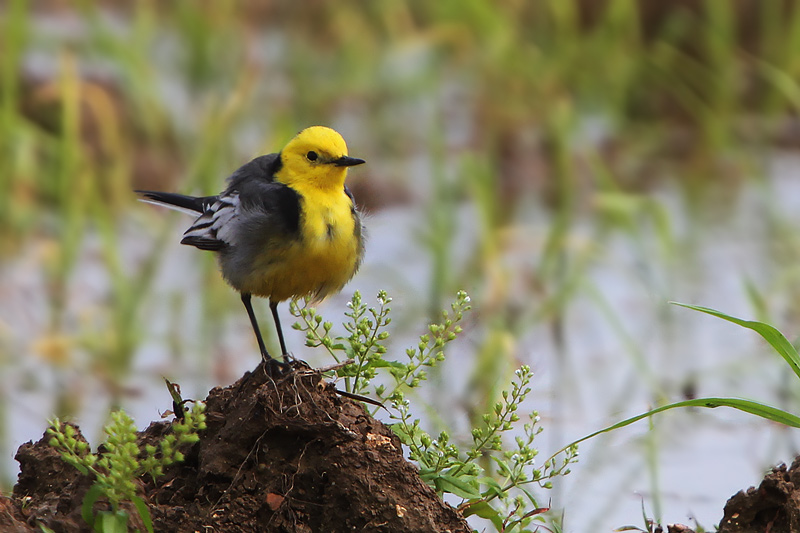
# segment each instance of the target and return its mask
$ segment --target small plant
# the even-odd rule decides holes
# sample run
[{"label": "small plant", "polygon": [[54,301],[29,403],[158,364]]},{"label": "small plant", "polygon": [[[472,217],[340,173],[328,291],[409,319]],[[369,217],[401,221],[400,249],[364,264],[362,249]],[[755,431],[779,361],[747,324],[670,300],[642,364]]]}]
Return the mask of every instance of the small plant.
[{"label": "small plant", "polygon": [[306,345],[310,347],[324,346],[337,362],[351,361],[337,371],[337,375],[344,378],[347,392],[361,394],[366,393],[380,369],[386,369],[393,380],[393,385],[374,384],[374,393],[382,400],[391,400],[404,389],[417,387],[427,376],[425,368],[434,366],[444,360],[444,346],[456,338],[461,331],[460,323],[464,313],[470,309],[470,299],[465,291],[459,291],[455,301],[451,305],[452,313],[443,310],[441,323],[428,325],[429,333],[421,335],[419,344],[406,350],[407,362],[385,360],[386,348],[383,342],[389,338],[389,332],[384,330],[391,322],[389,304],[392,300],[385,291],[379,291],[377,298],[379,305],[376,309],[365,305],[360,294],[357,290],[348,305],[349,311],[344,314],[351,320],[342,325],[351,334],[347,337],[331,337],[332,323],[324,320],[315,309],[299,305],[294,300],[290,307],[291,313],[302,321],[294,324],[294,329],[306,332]]},{"label": "small plant", "polygon": [[392,301],[385,291],[380,291],[377,298],[379,303],[378,309],[368,308],[363,302],[359,291],[356,291],[347,306],[349,310],[345,314],[351,321],[344,323],[344,328],[349,332],[349,336],[332,338],[330,334],[333,324],[327,321],[312,308],[306,306],[300,307],[295,299],[291,302],[290,309],[293,315],[301,319],[303,323],[294,323],[293,328],[306,332],[306,346],[311,347],[324,346],[338,364],[345,360],[352,361],[338,370],[337,375],[344,378],[346,391],[353,394],[360,394],[366,391],[370,382],[376,375],[377,368],[384,365],[383,357],[387,348],[381,343],[389,337],[389,333],[382,330],[392,321],[388,316],[390,309],[387,305]]},{"label": "small plant", "polygon": [[[100,446],[102,451],[91,453],[87,441],[77,438],[76,427],[62,422],[57,418],[51,421],[47,433],[51,435],[50,445],[59,450],[63,459],[83,474],[94,476],[95,481],[83,500],[82,515],[85,521],[98,532],[128,532],[128,513],[121,508],[124,502],[132,502],[148,533],[154,532],[147,504],[137,494],[136,479],[148,474],[154,479],[162,475],[165,467],[185,459],[181,450],[198,441],[198,432],[205,429],[205,406],[201,402],[196,404],[172,425],[173,432],[165,436],[157,446],[145,445],[143,449],[137,444],[136,428],[131,418],[123,411],[116,411],[111,414],[111,421],[104,429],[108,439]],[[102,497],[106,498],[111,506],[111,511],[93,512],[93,505]]]},{"label": "small plant", "polygon": [[[520,418],[518,410],[531,390],[529,386],[533,373],[526,365],[517,370],[510,390],[502,392],[502,400],[495,404],[492,411],[483,415],[481,425],[472,429],[472,444],[463,448],[452,441],[445,430],[435,439],[422,429],[420,420],[412,417],[410,403],[404,392],[417,387],[427,378],[426,368],[433,367],[445,359],[444,347],[461,333],[460,321],[470,308],[470,299],[466,292],[459,291],[449,311],[442,311],[440,322],[428,325],[428,332],[420,336],[419,343],[405,351],[406,358],[401,361],[386,360],[387,348],[383,343],[390,335],[384,328],[391,322],[388,304],[392,301],[384,290],[378,293],[378,307],[368,307],[357,291],[348,305],[348,321],[343,326],[350,336],[332,336],[333,324],[324,320],[314,309],[293,302],[290,309],[300,320],[293,328],[306,332],[307,347],[323,346],[338,363],[348,363],[337,369],[337,376],[344,378],[348,392],[361,395],[371,388],[376,396],[391,406],[392,429],[409,449],[411,459],[419,464],[421,478],[433,487],[439,495],[451,494],[464,499],[459,507],[465,516],[476,515],[491,521],[496,530],[506,533],[528,531],[524,528],[539,514],[549,509],[539,505],[529,487],[534,484],[544,489],[551,489],[551,479],[569,473],[569,465],[577,461],[577,446],[568,447],[560,464],[554,456],[537,468],[536,459],[538,452],[533,446],[534,439],[541,431],[538,414],[534,411],[513,440],[515,445],[508,446],[503,436],[516,428]],[[389,384],[375,382],[376,378],[388,378]]]},{"label": "small plant", "polygon": [[410,450],[410,457],[419,462],[421,478],[433,485],[439,494],[450,493],[465,499],[459,508],[465,516],[476,515],[491,521],[497,530],[505,533],[520,532],[539,514],[549,509],[539,505],[536,496],[526,487],[535,484],[545,489],[553,488],[550,479],[570,473],[569,465],[578,461],[577,445],[566,448],[563,460],[559,464],[554,456],[539,468],[535,467],[538,450],[533,447],[534,438],[543,430],[537,411],[529,415],[530,421],[523,426],[523,434],[514,437],[516,447],[506,448],[502,435],[511,431],[520,419],[517,410],[531,390],[529,386],[533,373],[528,366],[523,366],[515,372],[516,380],[511,383],[511,390],[502,391],[502,400],[494,405],[493,411],[482,416],[483,425],[472,429],[472,444],[465,452],[450,441],[448,433],[442,432],[436,440],[421,429],[419,420],[410,418],[410,403],[399,394],[391,402],[399,414],[391,416],[399,421],[393,428]]}]

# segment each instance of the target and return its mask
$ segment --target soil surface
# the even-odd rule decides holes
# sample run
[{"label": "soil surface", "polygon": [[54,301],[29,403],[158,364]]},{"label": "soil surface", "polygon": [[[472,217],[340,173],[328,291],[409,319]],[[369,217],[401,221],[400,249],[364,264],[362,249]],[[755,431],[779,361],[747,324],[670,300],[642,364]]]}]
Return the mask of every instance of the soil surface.
[{"label": "soil surface", "polygon": [[797,457],[788,469],[785,465],[780,465],[767,474],[758,488],[752,487],[745,491],[741,491],[728,500],[724,510],[724,516],[719,526],[719,533],[741,533],[760,532],[777,533],[796,532],[800,531],[800,457]]},{"label": "soil surface", "polygon": [[[360,403],[341,397],[317,375],[298,370],[273,381],[260,366],[229,387],[213,389],[206,400],[207,429],[187,454],[184,462],[169,468],[161,479],[141,479],[142,494],[150,508],[155,531],[196,532],[437,532],[468,533],[472,531],[461,515],[445,503],[419,478],[416,468],[403,457],[400,441],[387,426],[369,416]],[[63,461],[44,436],[38,443],[25,443],[16,454],[22,469],[11,498],[0,496],[0,532],[34,532],[41,523],[57,533],[90,531],[81,517],[81,503],[93,481]],[[154,422],[139,435],[140,441],[152,443],[171,430],[171,421]],[[106,509],[108,505],[98,501],[95,511]]]}]

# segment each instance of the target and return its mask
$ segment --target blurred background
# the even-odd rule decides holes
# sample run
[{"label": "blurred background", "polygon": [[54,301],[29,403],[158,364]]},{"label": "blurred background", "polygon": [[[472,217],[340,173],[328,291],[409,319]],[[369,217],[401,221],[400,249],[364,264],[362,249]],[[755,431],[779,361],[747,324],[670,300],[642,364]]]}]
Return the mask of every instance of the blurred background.
[{"label": "blurred background", "polygon": [[[239,1],[4,1],[0,7],[0,490],[11,490],[18,468],[12,457],[20,443],[40,437],[50,416],[72,416],[95,443],[111,407],[124,407],[142,428],[171,406],[162,376],[181,383],[185,397],[203,398],[211,387],[230,384],[260,359],[239,295],[224,284],[211,255],[177,244],[191,218],[136,202],[132,188],[216,194],[231,171],[257,155],[276,151],[303,127],[323,123],[343,133],[352,154],[369,162],[350,171],[349,184],[367,216],[368,239],[366,262],[344,292],[319,306],[325,318],[339,324],[354,289],[372,303],[380,288],[394,298],[389,357],[399,359],[460,288],[469,291],[474,307],[444,366],[429,375],[434,385],[414,399],[429,433],[448,428],[462,441],[522,363],[536,371],[529,405],[543,416],[542,457],[583,435],[666,402],[697,396],[739,396],[798,411],[797,387],[783,363],[754,333],[667,303],[672,300],[714,307],[735,316],[768,321],[795,340],[800,319],[800,5],[794,1],[635,0]],[[567,531],[606,531],[629,524],[643,527],[642,511],[658,520],[715,526],[728,496],[758,482],[768,466],[793,459],[798,447],[797,433],[734,411],[683,411],[657,417],[582,445],[580,463],[544,497]],[[314,366],[331,364],[322,350],[308,350],[284,304],[281,311],[290,350]],[[271,347],[277,346],[266,301],[255,307]]]}]

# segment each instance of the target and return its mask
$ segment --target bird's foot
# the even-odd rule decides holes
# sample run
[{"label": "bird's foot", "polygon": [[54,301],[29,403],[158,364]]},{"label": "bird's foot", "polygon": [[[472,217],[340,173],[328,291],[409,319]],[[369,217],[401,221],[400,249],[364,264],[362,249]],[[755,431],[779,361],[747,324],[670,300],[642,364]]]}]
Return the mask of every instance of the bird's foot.
[{"label": "bird's foot", "polygon": [[277,360],[268,355],[262,356],[265,370],[270,377],[276,378],[284,375],[288,373],[293,369],[289,362]]}]

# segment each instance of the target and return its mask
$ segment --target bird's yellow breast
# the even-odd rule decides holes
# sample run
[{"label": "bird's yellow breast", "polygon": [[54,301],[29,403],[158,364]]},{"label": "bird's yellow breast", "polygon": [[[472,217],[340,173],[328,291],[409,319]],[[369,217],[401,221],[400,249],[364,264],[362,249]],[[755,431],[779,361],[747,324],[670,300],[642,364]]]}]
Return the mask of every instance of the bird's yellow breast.
[{"label": "bird's yellow breast", "polygon": [[281,301],[297,296],[308,295],[320,300],[330,293],[339,291],[354,274],[358,266],[360,251],[360,224],[353,210],[352,202],[342,189],[336,192],[309,187],[305,190],[299,190],[301,214],[298,238],[281,250],[272,250],[267,265],[262,269],[254,269],[254,272],[261,272],[260,278],[251,280],[247,291],[258,296],[266,297],[273,301]]}]

